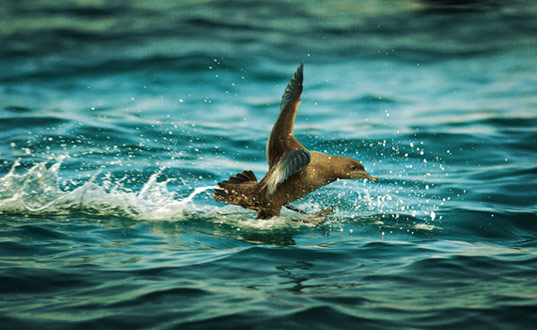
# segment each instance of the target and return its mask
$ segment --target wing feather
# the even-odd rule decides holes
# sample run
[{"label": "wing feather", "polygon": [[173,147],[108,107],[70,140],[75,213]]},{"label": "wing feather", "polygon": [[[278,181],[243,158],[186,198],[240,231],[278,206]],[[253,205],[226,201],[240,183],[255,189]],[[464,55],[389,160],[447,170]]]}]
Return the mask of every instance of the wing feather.
[{"label": "wing feather", "polygon": [[294,150],[285,154],[278,162],[274,167],[267,180],[267,185],[266,196],[270,199],[273,195],[279,185],[287,180],[291,176],[297,172],[304,167],[308,165],[311,159],[310,153],[306,150]]},{"label": "wing feather", "polygon": [[269,165],[269,168],[275,165],[278,161],[287,151],[297,149],[306,149],[295,139],[293,129],[297,110],[299,105],[303,87],[303,63],[301,63],[287,85],[282,98],[279,115],[273,127],[267,143],[266,154]]}]

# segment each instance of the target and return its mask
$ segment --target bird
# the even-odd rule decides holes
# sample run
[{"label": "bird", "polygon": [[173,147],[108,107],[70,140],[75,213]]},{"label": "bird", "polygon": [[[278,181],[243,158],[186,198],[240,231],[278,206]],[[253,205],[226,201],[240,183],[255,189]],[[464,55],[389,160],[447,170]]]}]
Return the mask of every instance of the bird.
[{"label": "bird", "polygon": [[[289,204],[322,187],[340,179],[366,179],[375,182],[380,182],[379,178],[371,175],[367,172],[361,162],[353,158],[336,155],[330,155],[320,152],[306,149],[294,136],[294,124],[298,108],[300,104],[303,87],[303,63],[300,63],[285,89],[281,101],[279,114],[274,124],[266,145],[266,155],[269,169],[264,178],[259,181],[251,170],[246,170],[218,183],[214,190],[214,198],[216,202],[238,205],[257,212],[257,219],[267,219],[279,215],[283,206],[301,213],[307,213]],[[331,213],[330,209],[320,215],[325,215]]]}]

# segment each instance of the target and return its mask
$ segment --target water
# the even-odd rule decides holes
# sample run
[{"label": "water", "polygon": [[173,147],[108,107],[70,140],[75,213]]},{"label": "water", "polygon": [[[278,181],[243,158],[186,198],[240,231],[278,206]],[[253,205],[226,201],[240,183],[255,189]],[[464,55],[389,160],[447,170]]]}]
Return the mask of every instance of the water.
[{"label": "water", "polygon": [[[244,1],[130,1],[90,2],[9,0],[0,10],[0,324],[2,329],[40,328],[328,328],[480,328],[485,329],[528,328],[537,323],[537,95],[537,6],[530,1],[475,1],[468,5],[449,1],[354,2]],[[318,226],[289,221],[298,215],[285,210],[280,217],[257,222],[254,212],[213,202],[211,188],[219,181],[248,168],[262,178],[267,168],[264,149],[286,83],[301,60],[305,62],[304,92],[295,128],[298,140],[311,149],[358,158],[382,182],[340,181],[323,188],[293,204],[312,212],[334,205],[336,213]]]}]

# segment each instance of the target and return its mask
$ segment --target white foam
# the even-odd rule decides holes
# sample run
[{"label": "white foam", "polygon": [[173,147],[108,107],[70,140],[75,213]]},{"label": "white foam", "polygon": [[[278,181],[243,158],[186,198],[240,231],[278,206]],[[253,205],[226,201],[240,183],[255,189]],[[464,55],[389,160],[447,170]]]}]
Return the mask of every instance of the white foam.
[{"label": "white foam", "polygon": [[413,228],[418,230],[431,231],[435,229],[440,229],[442,228],[429,224],[424,223],[414,224]]},{"label": "white foam", "polygon": [[27,215],[57,215],[82,213],[95,215],[118,216],[139,220],[165,220],[172,221],[183,220],[202,209],[193,203],[194,197],[214,187],[211,186],[198,187],[186,197],[178,200],[175,193],[168,190],[167,185],[171,180],[158,181],[161,171],[152,174],[148,180],[138,192],[124,186],[121,180],[114,180],[109,173],[101,175],[101,170],[94,174],[89,180],[72,190],[60,188],[58,173],[62,159],[58,162],[48,167],[46,162],[36,164],[22,174],[16,174],[15,170],[19,165],[18,161],[14,164],[8,173],[0,179],[0,213]]}]

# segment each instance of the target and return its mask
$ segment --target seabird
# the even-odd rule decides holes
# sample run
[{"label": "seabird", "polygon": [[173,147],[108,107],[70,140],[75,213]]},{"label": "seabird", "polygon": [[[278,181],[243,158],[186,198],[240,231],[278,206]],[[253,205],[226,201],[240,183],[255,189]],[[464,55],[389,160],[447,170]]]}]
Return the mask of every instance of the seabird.
[{"label": "seabird", "polygon": [[371,175],[366,172],[362,163],[352,158],[325,154],[320,152],[307,150],[294,136],[293,127],[303,88],[303,63],[301,63],[287,85],[281,101],[280,112],[272,129],[266,148],[266,153],[269,169],[264,178],[259,182],[252,171],[244,171],[218,184],[214,191],[214,198],[216,202],[233,204],[257,211],[257,219],[265,219],[280,215],[281,208],[285,206],[292,210],[304,212],[288,204],[298,199],[321,187],[340,179],[366,179],[376,182],[380,182],[378,178]]}]

